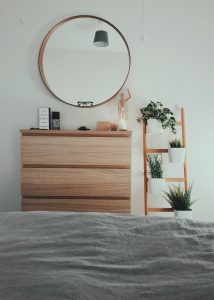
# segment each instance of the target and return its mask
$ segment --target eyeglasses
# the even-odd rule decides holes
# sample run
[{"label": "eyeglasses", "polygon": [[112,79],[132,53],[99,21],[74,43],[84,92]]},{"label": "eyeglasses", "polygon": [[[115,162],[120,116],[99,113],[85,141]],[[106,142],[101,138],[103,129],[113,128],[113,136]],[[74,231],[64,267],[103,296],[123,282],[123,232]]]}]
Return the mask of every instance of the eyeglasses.
[{"label": "eyeglasses", "polygon": [[77,105],[81,107],[88,107],[93,106],[93,102],[91,101],[77,101]]}]

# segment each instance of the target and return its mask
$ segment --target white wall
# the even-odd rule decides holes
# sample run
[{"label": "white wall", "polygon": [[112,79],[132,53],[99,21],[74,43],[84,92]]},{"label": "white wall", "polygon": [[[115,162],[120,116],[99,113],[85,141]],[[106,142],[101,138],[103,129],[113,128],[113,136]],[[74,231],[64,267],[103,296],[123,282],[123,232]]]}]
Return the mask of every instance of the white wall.
[{"label": "white wall", "polygon": [[[62,119],[62,129],[74,129],[83,124],[94,129],[96,121],[103,120],[110,120],[114,121],[117,117],[117,100],[100,107],[88,110],[73,107],[60,102],[51,95],[41,81],[38,70],[37,59],[40,45],[47,31],[56,23],[64,18],[79,14],[90,14],[99,16],[113,23],[124,34],[130,47],[132,58],[132,67],[127,85],[132,93],[132,99],[128,105],[129,128],[133,131],[132,207],[133,213],[143,213],[142,140],[142,131],[136,120],[140,108],[149,100],[159,100],[173,109],[175,105],[184,106],[186,110],[188,153],[188,175],[193,184],[193,198],[200,199],[194,206],[195,218],[203,220],[214,220],[214,191],[212,186],[214,177],[213,138],[214,120],[213,116],[214,108],[214,91],[213,87],[214,69],[214,40],[213,35],[214,21],[213,16],[214,4],[213,0],[145,0],[143,9],[143,1],[137,0],[110,0],[106,1],[102,0],[36,0],[0,0],[0,29],[1,43],[0,70],[1,94],[0,98],[1,110],[0,124],[1,128],[0,167],[0,211],[7,211],[20,209],[20,152],[19,143],[20,137],[19,128],[37,127],[37,110],[39,106],[49,106],[54,110],[60,110]],[[24,25],[19,21],[23,17]]]}]

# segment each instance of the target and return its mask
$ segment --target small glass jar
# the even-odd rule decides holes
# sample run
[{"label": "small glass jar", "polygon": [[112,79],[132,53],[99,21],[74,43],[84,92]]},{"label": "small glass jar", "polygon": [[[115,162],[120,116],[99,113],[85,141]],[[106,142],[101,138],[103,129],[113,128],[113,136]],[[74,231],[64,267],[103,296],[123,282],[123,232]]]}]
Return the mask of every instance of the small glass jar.
[{"label": "small glass jar", "polygon": [[60,130],[60,112],[52,112],[51,127],[52,130]]},{"label": "small glass jar", "polygon": [[117,131],[118,129],[118,123],[114,122],[116,123],[111,123],[111,128],[110,126],[111,130],[112,131]]}]

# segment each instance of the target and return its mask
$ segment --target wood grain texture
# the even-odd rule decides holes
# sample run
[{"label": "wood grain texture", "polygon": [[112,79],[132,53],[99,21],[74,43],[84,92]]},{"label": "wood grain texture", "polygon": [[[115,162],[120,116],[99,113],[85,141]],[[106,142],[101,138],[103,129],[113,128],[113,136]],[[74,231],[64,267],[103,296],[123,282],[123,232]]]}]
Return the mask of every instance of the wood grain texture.
[{"label": "wood grain texture", "polygon": [[[185,149],[187,147],[186,142],[186,136],[185,119],[185,113],[183,107],[181,110],[181,115],[182,131],[182,142]],[[185,190],[186,192],[188,188],[187,171],[187,160],[186,155],[185,153],[184,169],[184,176],[185,180],[184,184]]]},{"label": "wood grain texture", "polygon": [[104,165],[106,164],[100,165],[93,165],[87,164],[89,165],[75,164],[56,164],[58,165],[50,164],[23,164],[22,167],[25,168],[93,168],[110,169],[130,169],[130,165],[115,165],[117,164],[111,165]]},{"label": "wood grain texture", "polygon": [[114,197],[130,197],[130,170],[110,169],[82,169],[56,168],[58,169],[50,168],[24,168],[22,171],[22,195],[25,196],[31,195],[32,196],[96,196],[103,197],[107,196]]},{"label": "wood grain texture", "polygon": [[185,182],[185,178],[165,178],[165,181],[168,182],[181,182],[179,183],[184,182]]},{"label": "wood grain texture", "polygon": [[54,136],[23,136],[21,142],[21,163],[24,165],[38,165],[71,165],[71,167],[81,165],[79,166],[90,165],[110,165],[116,167],[124,166],[129,169],[131,156],[131,139],[127,138],[119,137],[117,139],[110,137],[76,137]]},{"label": "wood grain texture", "polygon": [[155,207],[157,208],[153,207],[155,208],[150,207],[149,209],[148,207],[148,212],[171,212],[175,211],[171,208],[159,208]]},{"label": "wood grain texture", "polygon": [[22,210],[25,211],[63,211],[86,212],[91,212],[89,211],[98,212],[112,212],[119,213],[117,212],[130,213],[130,200],[118,199],[109,200],[103,199],[44,199],[32,199],[24,198],[22,202]]},{"label": "wood grain texture", "polygon": [[148,181],[147,174],[147,156],[146,152],[147,146],[147,138],[146,134],[147,130],[147,124],[145,120],[143,123],[143,151],[144,169],[144,211],[145,215],[148,215],[148,186],[147,179]]},{"label": "wood grain texture", "polygon": [[168,149],[164,149],[152,148],[147,148],[146,150],[145,148],[145,153],[168,153]]},{"label": "wood grain texture", "polygon": [[127,137],[131,137],[132,133],[131,131],[109,131],[89,130],[85,131],[77,130],[31,130],[21,129],[20,131],[23,137],[24,136],[57,136],[64,137],[62,136],[73,137],[111,137],[115,138],[122,137],[126,138]]},{"label": "wood grain texture", "polygon": [[131,132],[112,132],[90,131],[85,132],[77,131],[68,131],[22,130],[21,147],[21,153],[22,173],[21,177],[22,203],[22,210],[27,211],[41,210],[54,211],[89,211],[112,212],[130,212],[130,200],[131,178],[130,174],[131,164]]}]

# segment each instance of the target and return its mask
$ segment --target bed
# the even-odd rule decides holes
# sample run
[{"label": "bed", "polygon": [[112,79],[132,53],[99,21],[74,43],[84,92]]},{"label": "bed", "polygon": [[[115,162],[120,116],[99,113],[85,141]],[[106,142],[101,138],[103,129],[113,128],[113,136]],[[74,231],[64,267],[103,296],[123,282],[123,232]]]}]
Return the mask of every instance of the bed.
[{"label": "bed", "polygon": [[171,218],[147,217],[105,213],[81,213],[31,212],[0,213],[0,299],[5,300],[19,299],[24,300],[62,300],[66,299],[83,300],[119,300],[138,299],[166,300],[183,299],[199,300],[214,299],[214,223],[207,223]]}]

